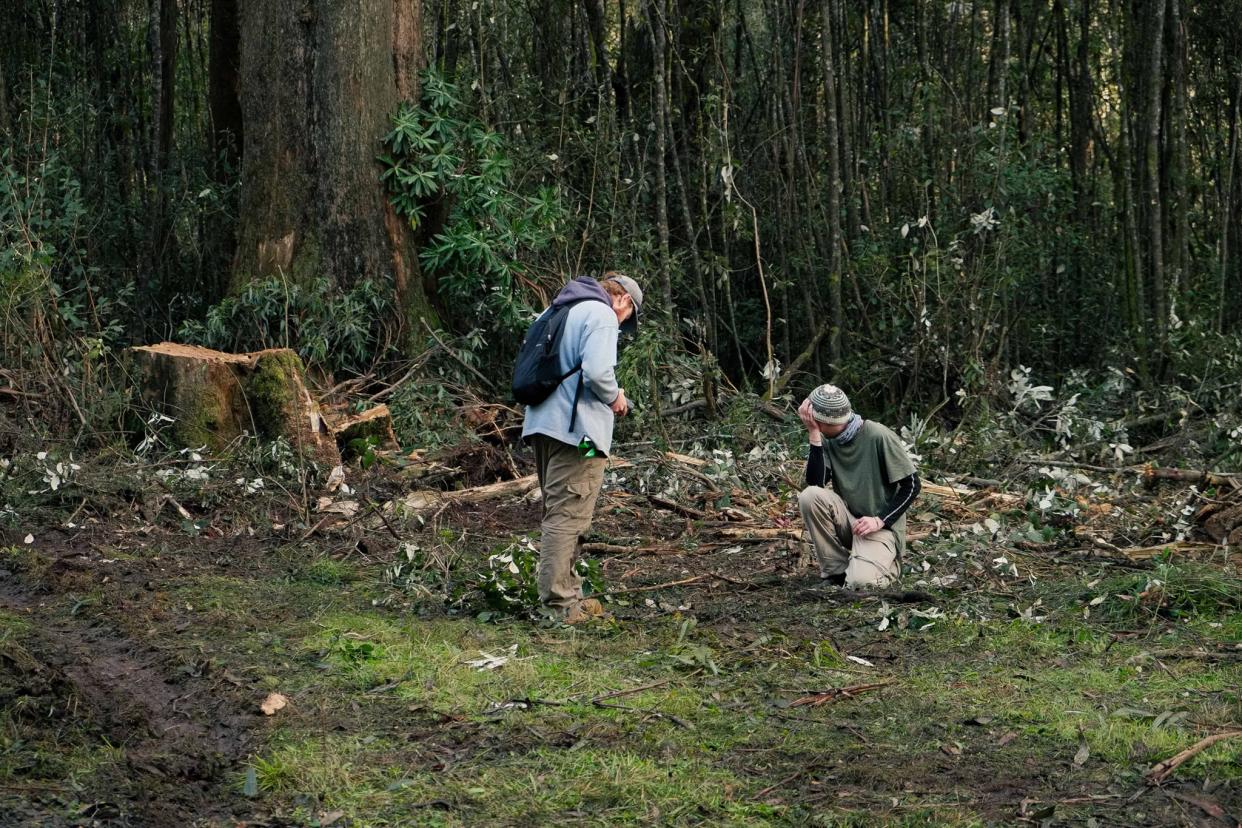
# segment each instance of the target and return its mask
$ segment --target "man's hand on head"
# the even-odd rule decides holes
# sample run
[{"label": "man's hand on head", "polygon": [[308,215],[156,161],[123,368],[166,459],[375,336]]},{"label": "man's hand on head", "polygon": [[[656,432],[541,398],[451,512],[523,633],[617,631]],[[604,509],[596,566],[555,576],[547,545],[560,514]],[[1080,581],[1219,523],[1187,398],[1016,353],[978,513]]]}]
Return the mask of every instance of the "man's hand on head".
[{"label": "man's hand on head", "polygon": [[808,431],[808,438],[811,443],[815,445],[821,444],[822,439],[817,422],[814,417],[811,405],[811,401],[808,397],[798,408],[798,415],[801,420]]},{"label": "man's hand on head", "polygon": [[880,518],[869,516],[857,519],[853,524],[852,531],[855,536],[864,537],[885,528],[884,523]]}]

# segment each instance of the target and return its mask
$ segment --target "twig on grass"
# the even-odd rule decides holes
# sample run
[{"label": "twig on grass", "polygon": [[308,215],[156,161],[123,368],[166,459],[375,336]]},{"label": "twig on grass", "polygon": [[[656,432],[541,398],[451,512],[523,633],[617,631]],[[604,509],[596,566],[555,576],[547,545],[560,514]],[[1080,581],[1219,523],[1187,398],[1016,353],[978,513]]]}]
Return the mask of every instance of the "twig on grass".
[{"label": "twig on grass", "polygon": [[658,718],[662,718],[683,729],[691,730],[695,729],[693,724],[674,715],[657,710],[648,708],[640,708],[608,703],[600,701],[593,701],[592,705],[597,708],[621,710],[622,711],[640,713]]},{"label": "twig on grass", "polygon": [[1158,763],[1147,772],[1146,778],[1149,785],[1159,785],[1181,765],[1209,747],[1221,741],[1242,736],[1242,729],[1225,731],[1210,735],[1172,757]]},{"label": "twig on grass", "polygon": [[849,698],[887,686],[893,683],[890,679],[885,681],[857,685],[841,688],[832,688],[828,690],[811,693],[803,696],[789,703],[789,707],[808,706],[813,706],[817,707],[829,702]]},{"label": "twig on grass", "polygon": [[868,591],[841,589],[802,589],[802,594],[823,600],[848,601],[852,602],[873,599],[878,599],[894,603],[933,603],[944,600],[921,590],[888,590]]},{"label": "twig on grass", "polygon": [[703,574],[679,580],[658,584],[607,591],[602,595],[611,596],[651,591],[698,582],[712,576],[707,574]]},{"label": "twig on grass", "polygon": [[814,768],[805,768],[796,772],[774,784],[769,786],[758,792],[753,796],[757,801],[773,791],[804,775]]}]

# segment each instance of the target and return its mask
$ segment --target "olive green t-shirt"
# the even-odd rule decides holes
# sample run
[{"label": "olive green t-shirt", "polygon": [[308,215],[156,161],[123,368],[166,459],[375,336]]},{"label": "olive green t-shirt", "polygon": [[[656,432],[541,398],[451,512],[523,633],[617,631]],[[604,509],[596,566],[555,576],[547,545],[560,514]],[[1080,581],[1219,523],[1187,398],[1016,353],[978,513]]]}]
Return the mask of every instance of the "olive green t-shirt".
[{"label": "olive green t-shirt", "polygon": [[[842,446],[832,439],[824,438],[823,443],[825,460],[830,469],[833,488],[842,497],[854,517],[872,516],[884,518],[883,510],[897,492],[897,482],[917,472],[916,468],[898,437],[886,426],[867,420],[853,440]],[[904,512],[891,527],[896,536],[898,556],[903,551],[905,543],[906,516]]]}]

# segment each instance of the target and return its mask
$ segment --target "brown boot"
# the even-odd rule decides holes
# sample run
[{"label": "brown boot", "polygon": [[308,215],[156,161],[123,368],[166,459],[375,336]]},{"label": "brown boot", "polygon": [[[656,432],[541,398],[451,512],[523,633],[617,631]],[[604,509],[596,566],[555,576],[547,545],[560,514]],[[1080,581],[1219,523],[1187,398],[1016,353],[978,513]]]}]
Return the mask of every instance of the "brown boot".
[{"label": "brown boot", "polygon": [[586,622],[603,617],[605,613],[601,603],[595,598],[584,598],[568,609],[564,617],[563,622],[568,625],[572,625]]}]

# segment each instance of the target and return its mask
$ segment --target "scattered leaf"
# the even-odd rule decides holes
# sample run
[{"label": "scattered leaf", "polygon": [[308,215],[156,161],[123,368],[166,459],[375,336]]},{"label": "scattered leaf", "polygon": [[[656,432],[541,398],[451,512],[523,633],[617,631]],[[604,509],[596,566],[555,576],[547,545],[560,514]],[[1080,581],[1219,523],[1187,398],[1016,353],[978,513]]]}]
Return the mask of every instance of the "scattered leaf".
[{"label": "scattered leaf", "polygon": [[1090,751],[1089,747],[1085,741],[1083,741],[1074,757],[1073,761],[1076,766],[1081,766],[1086,762],[1090,755]]},{"label": "scattered leaf", "polygon": [[479,671],[490,670],[496,670],[508,663],[509,661],[516,653],[518,645],[515,643],[508,648],[505,655],[492,654],[484,651],[480,651],[481,658],[463,662],[463,664],[474,667]]},{"label": "scattered leaf", "polygon": [[268,716],[274,715],[278,711],[284,708],[288,705],[288,699],[280,693],[273,692],[269,694],[260,706],[263,713]]},{"label": "scattered leaf", "polygon": [[875,665],[871,662],[863,658],[847,654],[846,659],[852,662],[868,667],[874,667]]}]

